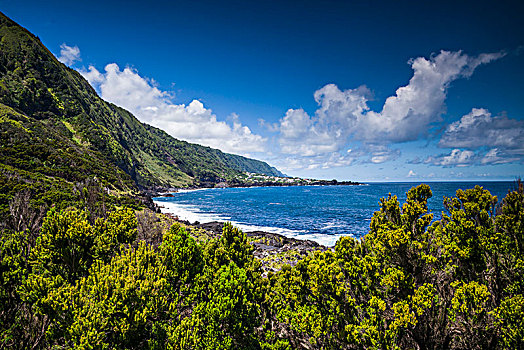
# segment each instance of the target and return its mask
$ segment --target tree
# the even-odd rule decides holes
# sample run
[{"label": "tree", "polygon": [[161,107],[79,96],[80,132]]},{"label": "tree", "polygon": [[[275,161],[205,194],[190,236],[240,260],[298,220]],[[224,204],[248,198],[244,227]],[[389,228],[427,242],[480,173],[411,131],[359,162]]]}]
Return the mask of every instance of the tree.
[{"label": "tree", "polygon": [[499,210],[496,205],[498,199],[479,186],[464,191],[458,190],[455,198],[445,198],[445,204],[448,211],[441,220],[432,222],[433,216],[428,212],[427,201],[432,195],[428,185],[420,185],[409,190],[403,206],[394,195],[380,201],[380,210],[374,213],[370,226],[370,232],[359,241],[346,236],[337,242],[334,251],[317,252],[301,261],[294,267],[285,267],[278,274],[269,276],[268,300],[272,323],[268,328],[268,348],[280,347],[337,349],[342,348],[404,348],[451,349],[505,347],[516,348],[522,345],[524,310],[522,306],[524,267],[522,252],[524,240],[522,220],[524,216],[524,199],[522,186],[507,195]]},{"label": "tree", "polygon": [[260,305],[264,297],[264,293],[259,262],[254,259],[252,246],[248,244],[246,234],[226,222],[223,229],[222,237],[207,244],[204,251],[204,264],[202,272],[195,278],[195,283],[190,293],[195,297],[191,299],[193,304],[191,315],[183,319],[178,327],[172,328],[169,333],[170,339],[170,347],[184,349],[256,349],[260,347],[255,330],[262,322]]},{"label": "tree", "polygon": [[75,209],[59,211],[52,208],[44,220],[39,237],[29,255],[28,264],[29,272],[27,278],[19,288],[22,300],[31,306],[32,311],[51,321],[50,328],[42,327],[50,341],[61,338],[65,328],[72,320],[72,314],[64,311],[71,305],[60,304],[61,296],[70,293],[78,280],[89,275],[89,270],[95,261],[108,261],[120,249],[120,245],[133,241],[136,235],[136,219],[132,210],[124,209],[108,213],[108,219],[98,219],[94,227],[89,224],[86,213]]}]

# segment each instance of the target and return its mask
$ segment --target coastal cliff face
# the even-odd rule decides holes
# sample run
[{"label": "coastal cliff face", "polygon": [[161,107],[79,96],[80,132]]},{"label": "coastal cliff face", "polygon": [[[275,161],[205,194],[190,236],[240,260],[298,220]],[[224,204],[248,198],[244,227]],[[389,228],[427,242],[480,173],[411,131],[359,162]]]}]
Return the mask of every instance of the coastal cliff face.
[{"label": "coastal cliff face", "polygon": [[105,187],[115,192],[128,193],[159,188],[198,186],[202,183],[215,183],[236,178],[244,172],[283,176],[279,171],[266,163],[175,139],[161,130],[140,122],[128,111],[101,99],[85,79],[76,71],[65,66],[33,35],[0,13],[0,139],[2,147],[0,162],[2,181],[13,186],[31,183],[48,188],[81,181],[95,177]]}]

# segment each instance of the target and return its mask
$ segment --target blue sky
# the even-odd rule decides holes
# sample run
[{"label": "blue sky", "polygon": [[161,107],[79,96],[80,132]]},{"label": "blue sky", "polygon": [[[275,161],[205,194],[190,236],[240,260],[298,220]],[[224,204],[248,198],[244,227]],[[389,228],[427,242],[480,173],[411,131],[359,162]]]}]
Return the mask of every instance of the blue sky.
[{"label": "blue sky", "polygon": [[46,46],[65,63],[83,74],[103,98],[129,109],[142,121],[162,128],[175,137],[268,161],[289,175],[330,179],[370,181],[511,180],[524,175],[524,28],[521,18],[524,6],[517,1],[434,2],[408,1],[168,1],[143,2],[93,1],[85,2],[0,0],[0,10],[39,37]]}]

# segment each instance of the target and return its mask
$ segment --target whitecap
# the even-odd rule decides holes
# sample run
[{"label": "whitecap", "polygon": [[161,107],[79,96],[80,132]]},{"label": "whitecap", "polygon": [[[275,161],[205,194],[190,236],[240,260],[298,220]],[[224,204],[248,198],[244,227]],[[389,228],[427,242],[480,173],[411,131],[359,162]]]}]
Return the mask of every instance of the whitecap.
[{"label": "whitecap", "polygon": [[329,221],[331,222],[327,222],[319,229],[322,230],[328,230],[328,229],[344,227],[345,225],[342,223],[338,223],[335,221]]},{"label": "whitecap", "polygon": [[177,192],[174,192],[171,194],[176,195],[178,193],[186,193],[190,192],[203,191],[210,190],[213,188],[198,188],[194,189],[178,189]]},{"label": "whitecap", "polygon": [[230,222],[235,226],[245,232],[262,231],[282,235],[291,238],[302,240],[309,240],[314,241],[322,245],[330,247],[334,246],[337,240],[342,237],[348,235],[344,234],[335,234],[309,233],[305,230],[293,230],[279,227],[269,226],[261,226],[232,221],[230,217],[214,213],[208,213],[202,212],[196,205],[174,203],[167,201],[153,201],[158,205],[163,213],[169,213],[176,216],[181,220],[186,220],[192,223],[196,221],[201,223],[216,222]]},{"label": "whitecap", "polygon": [[224,222],[230,220],[230,217],[214,213],[205,213],[199,210],[197,206],[186,204],[182,204],[165,201],[154,201],[160,208],[162,213],[169,213],[176,216],[181,220],[186,220],[190,222],[194,222],[197,221],[203,223],[211,222],[216,221]]}]

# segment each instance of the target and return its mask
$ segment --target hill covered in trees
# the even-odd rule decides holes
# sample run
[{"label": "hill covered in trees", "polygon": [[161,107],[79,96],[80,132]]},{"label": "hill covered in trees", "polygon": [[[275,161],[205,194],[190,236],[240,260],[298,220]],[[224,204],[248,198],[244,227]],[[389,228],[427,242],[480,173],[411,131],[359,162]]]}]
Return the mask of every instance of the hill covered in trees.
[{"label": "hill covered in trees", "polygon": [[266,164],[173,139],[160,130],[141,123],[128,112],[102,100],[79,74],[59,63],[37,38],[0,14],[0,296],[0,348],[25,349],[473,349],[513,349],[524,348],[524,188],[521,182],[501,202],[481,187],[456,192],[456,197],[444,199],[446,211],[438,221],[428,212],[427,201],[432,195],[429,185],[421,185],[410,189],[403,204],[395,197],[383,198],[372,218],[369,233],[360,240],[344,236],[333,249],[313,252],[292,266],[285,264],[276,272],[264,273],[246,234],[226,223],[220,237],[191,235],[186,227],[171,223],[166,217],[143,208],[148,204],[138,191],[149,188],[193,185],[236,177],[241,172],[277,172]]},{"label": "hill covered in trees", "polygon": [[86,80],[77,72],[60,63],[42,44],[39,39],[0,13],[0,186],[6,197],[0,199],[0,205],[7,206],[6,200],[21,187],[31,187],[42,193],[54,191],[57,196],[66,197],[63,188],[72,189],[72,184],[94,177],[115,195],[130,194],[146,189],[192,186],[198,186],[236,178],[244,172],[283,176],[279,171],[266,163],[175,139],[161,130],[140,122],[131,113],[100,98]]}]

